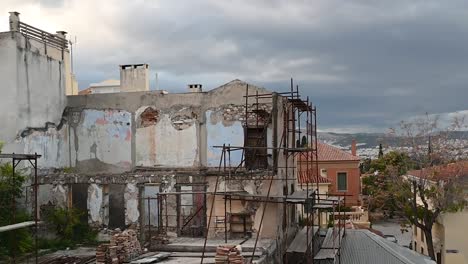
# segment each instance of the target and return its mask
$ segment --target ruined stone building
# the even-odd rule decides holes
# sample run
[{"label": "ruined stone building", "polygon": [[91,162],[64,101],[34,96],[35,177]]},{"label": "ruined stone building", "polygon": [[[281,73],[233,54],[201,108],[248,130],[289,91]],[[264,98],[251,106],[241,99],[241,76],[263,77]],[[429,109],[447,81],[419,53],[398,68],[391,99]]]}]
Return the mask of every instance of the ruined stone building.
[{"label": "ruined stone building", "polygon": [[[76,95],[74,78],[69,65],[70,55],[64,33],[48,34],[19,21],[18,13],[12,13],[10,18],[11,30],[0,34],[0,56],[9,62],[0,64],[2,79],[6,81],[2,87],[0,141],[4,142],[3,152],[18,153],[37,153],[43,156],[39,161],[39,205],[72,206],[87,212],[89,224],[97,228],[135,228],[141,231],[141,236],[162,227],[173,236],[237,238],[249,236],[270,239],[276,259],[285,251],[288,238],[295,233],[298,221],[295,206],[279,202],[296,190],[296,182],[293,178],[294,161],[288,158],[291,154],[283,150],[295,147],[295,134],[288,131],[296,127],[293,115],[285,110],[293,104],[288,98],[237,79],[205,92],[200,84],[189,85],[186,93],[164,93],[148,90],[148,64],[120,65],[120,92]],[[257,95],[255,101],[245,96]],[[237,150],[230,147],[252,147]],[[261,202],[264,196],[271,203]]]}]

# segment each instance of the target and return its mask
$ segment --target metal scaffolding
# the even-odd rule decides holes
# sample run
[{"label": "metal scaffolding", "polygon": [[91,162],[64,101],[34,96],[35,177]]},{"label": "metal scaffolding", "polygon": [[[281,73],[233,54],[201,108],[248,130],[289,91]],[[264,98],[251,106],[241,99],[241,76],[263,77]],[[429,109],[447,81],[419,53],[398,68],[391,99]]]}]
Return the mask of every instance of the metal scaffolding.
[{"label": "metal scaffolding", "polygon": [[[28,161],[32,167],[34,172],[33,177],[31,180],[30,185],[21,187],[21,192],[26,193],[24,206],[27,206],[28,198],[31,205],[31,214],[33,214],[30,221],[17,222],[16,216],[18,205],[17,189],[12,193],[10,192],[6,193],[2,193],[2,201],[6,201],[6,204],[0,204],[0,207],[10,210],[11,214],[9,220],[10,220],[8,225],[0,227],[0,232],[12,232],[13,253],[12,258],[12,263],[16,263],[17,257],[17,243],[16,234],[14,231],[18,229],[32,227],[34,228],[34,254],[35,264],[38,260],[38,242],[37,238],[39,218],[38,217],[38,188],[37,165],[37,161],[41,156],[36,153],[34,154],[0,154],[0,159],[11,159],[12,163],[12,174],[9,179],[11,186],[16,186],[18,179],[17,172],[17,168],[21,161]],[[28,197],[28,188],[32,188],[32,193],[30,197]],[[8,195],[11,197],[6,197],[3,195]]]},{"label": "metal scaffolding", "polygon": [[[246,239],[256,237],[249,263],[254,260],[256,248],[261,235],[267,209],[270,204],[278,204],[278,210],[283,210],[283,229],[287,235],[289,226],[298,228],[300,224],[296,214],[300,209],[305,231],[305,249],[299,263],[314,263],[314,258],[321,249],[317,239],[321,213],[328,212],[335,220],[335,214],[340,214],[345,197],[319,193],[319,182],[317,126],[317,109],[308,98],[301,99],[298,86],[291,80],[289,92],[259,93],[257,88],[253,93],[247,84],[245,88],[245,111],[243,120],[244,136],[244,146],[234,146],[227,144],[212,147],[220,150],[221,155],[215,176],[214,188],[210,191],[161,193],[156,197],[146,198],[147,212],[151,211],[151,199],[157,199],[157,233],[161,234],[173,229],[179,235],[196,219],[203,219],[207,226],[202,226],[204,242],[200,263],[204,263],[210,231],[218,231],[223,235],[224,243],[228,244],[233,235],[233,225],[243,225],[241,236]],[[254,225],[231,210],[234,201],[259,203],[258,209],[262,208],[256,232],[245,226]],[[231,191],[230,187],[235,179],[252,180],[254,178],[267,184],[264,193],[257,195],[247,194],[242,191]],[[338,222],[330,229],[332,239],[328,239],[327,246],[331,245],[331,251],[339,256],[339,250],[344,229],[344,217],[338,217]],[[184,217],[180,217],[181,195],[203,195],[204,203],[192,208],[192,213]],[[176,196],[177,206],[177,213],[168,213],[168,196]],[[218,198],[222,199],[224,216],[214,215],[214,209]],[[306,171],[306,180],[299,183],[301,190],[294,190],[298,182],[297,177],[299,170]],[[272,187],[276,184],[283,184],[283,193],[279,195],[272,192]],[[239,164],[233,162],[231,154],[241,152]],[[305,168],[296,167],[298,158],[305,162]],[[148,217],[147,225],[151,244],[151,225]],[[271,142],[266,141],[269,129]],[[287,246],[280,253],[285,257]],[[176,221],[169,221],[170,217],[175,217]],[[177,224],[171,227],[169,222]]]}]

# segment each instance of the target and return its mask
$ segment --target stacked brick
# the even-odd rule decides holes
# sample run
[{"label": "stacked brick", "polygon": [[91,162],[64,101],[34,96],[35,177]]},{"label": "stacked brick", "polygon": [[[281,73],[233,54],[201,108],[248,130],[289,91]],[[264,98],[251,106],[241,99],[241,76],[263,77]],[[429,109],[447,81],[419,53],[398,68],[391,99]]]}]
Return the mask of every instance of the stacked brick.
[{"label": "stacked brick", "polygon": [[223,264],[227,263],[232,264],[244,264],[244,259],[242,255],[241,254],[241,250],[240,246],[233,246],[225,245],[223,246],[218,246],[216,252],[215,260],[215,264]]},{"label": "stacked brick", "polygon": [[126,230],[122,232],[115,234],[112,236],[109,244],[102,244],[97,247],[96,252],[96,264],[118,264],[122,263],[127,262],[139,256],[142,252],[141,246],[137,238],[137,233],[133,230]]}]

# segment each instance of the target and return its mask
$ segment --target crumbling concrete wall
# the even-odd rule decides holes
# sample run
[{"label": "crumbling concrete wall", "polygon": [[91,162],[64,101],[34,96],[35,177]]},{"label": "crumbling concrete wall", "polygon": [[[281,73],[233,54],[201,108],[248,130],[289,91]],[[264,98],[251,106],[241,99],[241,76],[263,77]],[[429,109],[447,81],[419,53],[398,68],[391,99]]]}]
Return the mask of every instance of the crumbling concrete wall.
[{"label": "crumbling concrete wall", "polygon": [[188,167],[197,166],[199,161],[198,155],[197,124],[197,113],[190,107],[174,107],[164,112],[148,105],[137,110],[136,115],[136,165],[150,167]]},{"label": "crumbling concrete wall", "polygon": [[125,202],[125,224],[128,225],[138,225],[138,221],[140,215],[138,207],[139,201],[139,192],[138,188],[135,183],[127,183],[125,190],[124,196]]},{"label": "crumbling concrete wall", "polygon": [[66,208],[68,203],[68,193],[69,189],[68,186],[58,183],[53,184],[47,184],[39,185],[38,190],[38,206],[39,210],[38,213],[41,218],[41,208],[45,206],[53,206],[57,207]]},{"label": "crumbling concrete wall", "polygon": [[[0,140],[5,143],[3,152],[11,152],[22,153],[26,151],[46,149],[49,155],[53,151],[48,149],[58,148],[56,139],[47,140],[37,135],[43,133],[45,138],[47,133],[53,133],[48,128],[59,130],[62,128],[62,114],[66,105],[66,69],[62,58],[69,56],[67,51],[59,57],[53,54],[53,49],[49,49],[47,55],[44,50],[44,44],[33,40],[26,39],[22,34],[15,32],[0,33],[0,78],[3,86],[0,107],[0,119],[3,123],[0,127]],[[42,167],[60,167],[63,160],[48,155],[49,159],[41,159],[38,164]],[[26,139],[32,132],[36,132],[33,138]]]},{"label": "crumbling concrete wall", "polygon": [[20,137],[19,143],[24,144],[24,153],[37,153],[43,156],[38,161],[38,168],[59,168],[68,167],[69,161],[68,126],[64,126],[59,130],[53,125],[44,131],[42,130],[32,130],[24,137]]},{"label": "crumbling concrete wall", "polygon": [[80,171],[95,173],[122,171],[127,171],[132,168],[131,147],[132,129],[131,131],[132,117],[131,113],[122,110],[114,109],[96,110],[98,109],[86,109],[81,112],[80,122],[72,126],[72,130],[70,139],[71,147],[71,159]]},{"label": "crumbling concrete wall", "polygon": [[99,185],[95,183],[93,183],[89,185],[88,190],[88,207],[89,221],[88,219],[89,224],[93,226],[100,227],[104,224],[103,195],[103,191],[102,186]]},{"label": "crumbling concrete wall", "polygon": [[[204,167],[218,167],[222,149],[212,148],[216,145],[231,144],[231,146],[243,146],[245,113],[244,102],[245,83],[235,82],[206,93],[161,95],[155,92],[139,92],[120,94],[99,94],[69,97],[69,107],[64,115],[62,130],[44,130],[44,134],[30,133],[25,140],[29,150],[39,149],[46,154],[46,166],[57,166],[67,161],[74,167],[70,174],[56,176],[68,184],[81,183],[89,184],[87,202],[90,224],[101,227],[109,225],[109,193],[105,190],[108,184],[118,184],[125,186],[124,197],[125,202],[121,205],[125,212],[125,225],[137,225],[142,223],[142,202],[139,197],[139,189],[146,184],[159,184],[161,193],[176,192],[176,187],[195,182],[202,184],[206,181]],[[265,174],[244,179],[234,179],[226,184],[221,180],[218,191],[240,190],[252,194],[267,194]],[[163,225],[177,227],[177,199],[175,195],[169,195],[162,203]],[[267,206],[265,217],[275,219],[274,230],[264,226],[261,233],[266,237],[272,237],[278,232],[277,227],[281,225],[282,209],[278,206]],[[250,210],[255,217],[257,226],[263,209],[262,204],[257,202],[233,203],[236,211]],[[270,195],[282,195],[283,185],[281,181],[275,180]],[[236,166],[241,162],[242,151],[231,152],[231,165]],[[273,147],[273,124],[267,124],[267,146]],[[268,113],[272,111],[271,107],[262,102],[261,109]],[[55,180],[53,176],[48,176],[41,179],[44,183],[50,183]],[[213,177],[210,177],[208,191],[213,191],[214,187]],[[256,122],[256,117],[250,117],[249,122]],[[259,116],[259,125],[266,121]],[[282,177],[283,173],[281,169],[276,177]],[[68,156],[63,154],[63,149],[68,150]],[[282,134],[278,132],[276,137],[280,138]],[[282,123],[278,122],[278,127],[282,127]]]},{"label": "crumbling concrete wall", "polygon": [[[241,120],[236,120],[229,121],[228,127],[224,123],[224,119],[218,119],[219,113],[210,110],[206,112],[207,147],[206,155],[207,157],[207,166],[212,167],[217,167],[219,164],[222,152],[222,148],[216,148],[224,144],[235,146],[243,146],[244,142],[244,129]],[[230,153],[232,166],[236,166],[241,163],[242,155],[242,151],[235,151]]]}]

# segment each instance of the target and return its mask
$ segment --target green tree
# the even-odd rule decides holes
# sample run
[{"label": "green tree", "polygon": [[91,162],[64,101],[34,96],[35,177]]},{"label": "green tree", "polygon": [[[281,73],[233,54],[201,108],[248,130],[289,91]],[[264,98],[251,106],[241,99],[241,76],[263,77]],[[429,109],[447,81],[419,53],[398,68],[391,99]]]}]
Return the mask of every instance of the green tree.
[{"label": "green tree", "polygon": [[[24,185],[26,178],[24,174],[20,171],[15,171],[15,175],[13,178],[13,167],[11,163],[0,163],[0,226],[8,225],[25,221],[30,220],[30,216],[25,211],[17,207],[13,208],[14,204],[13,202],[23,198],[22,186]],[[14,255],[18,256],[32,250],[33,246],[33,240],[30,231],[26,228],[0,233],[0,258],[3,258]],[[0,147],[0,154],[1,152],[1,145]]]},{"label": "green tree", "polygon": [[390,151],[381,157],[370,162],[368,171],[370,174],[362,178],[363,190],[363,194],[367,195],[368,205],[368,210],[372,212],[378,209],[389,211],[392,218],[397,210],[393,196],[393,194],[389,192],[390,174],[396,167],[400,175],[404,174],[408,169],[412,168],[412,163],[409,157],[406,153],[398,151]]},{"label": "green tree", "polygon": [[[459,153],[463,153],[460,145],[449,138],[450,132],[465,128],[463,119],[455,118],[452,124],[446,127],[440,127],[437,119],[427,115],[423,117],[409,122],[402,122],[400,128],[391,132],[402,139],[400,149],[410,158],[413,166],[419,169],[406,174],[405,166],[394,165],[390,162],[401,159],[393,159],[387,160],[385,170],[389,177],[387,181],[387,188],[381,191],[393,198],[401,213],[405,219],[405,223],[420,228],[425,236],[428,255],[435,261],[436,257],[433,241],[432,229],[439,216],[447,213],[456,212],[463,209],[467,204],[461,182],[463,177],[468,177],[468,167],[466,162],[450,163],[462,157]],[[433,166],[436,160],[440,166]],[[431,144],[428,145],[429,137]]]}]

